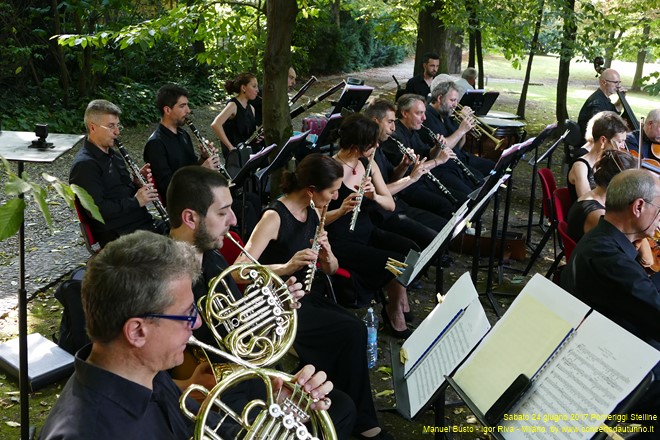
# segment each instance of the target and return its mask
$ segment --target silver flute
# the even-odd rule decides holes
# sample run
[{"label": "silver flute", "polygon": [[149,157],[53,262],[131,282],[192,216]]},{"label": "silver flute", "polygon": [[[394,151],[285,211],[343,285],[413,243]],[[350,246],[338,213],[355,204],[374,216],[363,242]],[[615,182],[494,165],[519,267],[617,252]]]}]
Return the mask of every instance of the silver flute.
[{"label": "silver flute", "polygon": [[[424,174],[428,179],[434,183],[447,198],[452,204],[456,204],[458,201],[452,194],[450,190],[445,186],[429,171],[428,173]],[[401,153],[408,157],[413,163],[417,160],[416,156],[408,151],[408,149],[399,141],[390,135],[388,138],[395,142]]]},{"label": "silver flute", "polygon": [[351,222],[349,228],[350,231],[353,232],[355,228],[360,210],[361,203],[365,192],[365,187],[367,180],[370,175],[375,156],[375,151],[370,157],[367,167],[363,176],[358,190],[357,205],[353,208]]},{"label": "silver flute", "polygon": [[[133,176],[140,184],[140,186],[152,185],[140,172],[140,168],[131,157],[121,142],[117,139],[115,139],[114,143],[125,162],[130,172]],[[168,213],[159,199],[155,199],[152,203],[158,212],[161,218],[169,228],[170,224]]]},{"label": "silver flute", "polygon": [[[469,180],[475,185],[479,185],[480,181],[458,157],[451,158],[460,167],[462,171]],[[424,128],[437,146],[439,146],[442,151],[447,147],[445,143],[438,140],[437,135],[431,129],[424,125],[421,126]]]},{"label": "silver flute", "polygon": [[203,154],[208,157],[217,156],[219,160],[218,165],[218,171],[226,178],[229,183],[232,179],[225,167],[224,158],[220,155],[215,152],[209,141],[205,138],[201,134],[190,118],[185,118],[185,123],[189,126],[191,130],[198,140]]},{"label": "silver flute", "polygon": [[[316,229],[312,244],[311,249],[318,253],[321,247],[320,243],[318,242],[318,238],[324,227],[328,206],[327,204],[322,208],[320,220],[319,224]],[[314,262],[309,264],[304,283],[304,289],[306,292],[310,292],[314,279],[317,266],[318,257]]]}]

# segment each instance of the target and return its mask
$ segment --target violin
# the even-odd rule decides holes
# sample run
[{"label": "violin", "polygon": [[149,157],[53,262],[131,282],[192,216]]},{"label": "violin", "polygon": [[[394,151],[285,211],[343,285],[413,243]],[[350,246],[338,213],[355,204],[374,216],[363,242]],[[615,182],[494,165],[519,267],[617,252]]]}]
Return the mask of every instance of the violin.
[{"label": "violin", "polygon": [[649,237],[640,240],[636,244],[638,248],[638,262],[650,273],[655,273],[660,272],[660,243],[657,242],[660,240],[660,233],[656,230],[654,237]]}]

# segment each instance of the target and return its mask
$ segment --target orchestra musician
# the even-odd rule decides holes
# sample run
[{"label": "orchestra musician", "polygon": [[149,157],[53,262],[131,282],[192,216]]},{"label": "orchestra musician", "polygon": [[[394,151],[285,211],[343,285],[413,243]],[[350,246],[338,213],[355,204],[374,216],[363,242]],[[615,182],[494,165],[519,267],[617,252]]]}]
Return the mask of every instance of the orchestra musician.
[{"label": "orchestra musician", "polygon": [[415,76],[407,81],[405,89],[406,93],[419,95],[427,99],[431,91],[431,85],[434,78],[438,72],[440,56],[437,53],[429,52],[422,55],[423,63],[423,72]]},{"label": "orchestra musician", "polygon": [[592,128],[587,130],[587,136],[589,139],[587,146],[590,148],[587,153],[575,159],[569,170],[567,177],[567,186],[573,202],[588,192],[595,187],[595,183],[593,179],[593,168],[597,161],[601,158],[603,151],[614,149],[625,150],[625,142],[627,131],[627,127],[624,120],[617,114],[613,112],[606,111],[598,113],[590,120],[588,126]]},{"label": "orchestra musician", "polygon": [[[174,175],[168,190],[168,207],[172,223],[171,237],[176,240],[186,242],[194,246],[202,261],[202,275],[193,285],[193,291],[196,301],[207,294],[210,281],[229,266],[218,250],[223,247],[225,236],[236,223],[236,218],[231,208],[232,198],[225,178],[218,173],[201,167],[190,166],[182,168]],[[348,438],[355,422],[355,407],[350,397],[338,390],[329,393],[333,403],[329,413],[335,425],[339,438]],[[323,333],[306,333],[299,328],[297,339],[301,340],[304,345],[295,347],[305,354],[304,347],[315,346],[318,355],[319,349],[328,350],[330,346],[325,345],[324,339],[319,339]],[[244,404],[253,398],[242,399],[262,391],[256,384],[251,382],[241,386],[236,391],[236,409],[240,413]],[[217,345],[208,325],[203,325],[194,331],[196,338],[210,345]],[[292,277],[286,281],[289,291],[297,301],[305,295],[301,282]],[[225,280],[235,298],[243,297],[237,285],[229,276]],[[327,326],[330,321],[322,320],[322,324]],[[361,348],[364,356],[366,350],[364,344]],[[300,323],[305,322],[301,319],[306,313],[302,311]],[[297,308],[301,305],[297,302],[293,306]],[[305,362],[301,354],[301,362]]]},{"label": "orchestra musician", "polygon": [[[641,155],[643,159],[649,159],[660,160],[660,109],[654,109],[649,112],[642,128],[642,153]],[[636,152],[639,152],[639,129],[628,134],[626,138],[626,144],[629,149]],[[658,145],[658,147],[653,148],[654,145]],[[653,152],[657,149],[657,153]]]},{"label": "orchestra musician", "polygon": [[145,146],[143,155],[145,162],[150,163],[153,176],[162,202],[166,204],[166,195],[170,180],[175,171],[184,166],[199,164],[210,169],[217,170],[219,165],[219,159],[217,155],[206,157],[203,152],[199,160],[194,151],[194,146],[189,134],[183,128],[190,113],[188,98],[188,91],[184,88],[175,84],[166,84],[158,90],[156,98],[156,107],[161,115],[160,123],[156,129],[149,138]]},{"label": "orchestra musician", "polygon": [[[283,196],[271,204],[265,211],[245,247],[246,251],[281,277],[293,276],[306,282],[312,265],[319,263],[319,270],[327,274],[334,274],[338,267],[338,262],[332,251],[325,231],[319,231],[323,208],[338,197],[338,190],[342,183],[343,169],[340,163],[330,157],[319,154],[309,154],[301,161],[294,172],[285,171],[281,183]],[[324,297],[326,283],[318,277],[312,279],[311,292],[300,300],[302,306],[299,311],[298,334],[293,344],[301,363],[309,363],[326,373],[336,389],[344,391],[351,397],[357,409],[357,417],[354,432],[359,438],[388,439],[393,438],[380,429],[373,402],[366,356],[366,330],[364,324],[353,314]],[[236,263],[246,263],[250,261],[245,255],[240,255]],[[309,246],[316,240],[320,249],[316,251]]]},{"label": "orchestra musician", "polygon": [[[444,82],[435,86],[431,93],[430,103],[426,107],[426,119],[425,124],[432,132],[444,136],[444,141],[447,147],[453,150],[457,158],[465,164],[478,180],[483,180],[484,176],[488,175],[495,165],[493,161],[479,157],[464,150],[463,147],[466,141],[466,134],[471,131],[478,122],[473,118],[471,109],[466,106],[460,110],[460,123],[456,122],[453,117],[459,103],[459,87],[453,82]],[[434,141],[428,137],[428,132],[421,132],[422,140],[429,143]]]},{"label": "orchestra musician", "polygon": [[[646,170],[624,170],[612,179],[607,189],[605,214],[594,228],[583,236],[577,244],[566,269],[562,272],[561,286],[579,299],[657,349],[660,349],[660,272],[649,277],[643,267],[636,261],[637,251],[632,242],[652,236],[660,224],[660,181],[657,176]],[[632,413],[647,414],[660,414],[660,368],[659,364],[654,367],[655,380],[640,400],[633,404]],[[659,426],[657,418],[653,423],[657,432],[650,435],[635,438],[656,438]]]},{"label": "orchestra musician", "polygon": [[[159,200],[158,191],[151,185],[139,186],[132,178],[122,157],[113,147],[120,134],[120,108],[108,100],[92,100],[86,108],[84,119],[87,130],[87,136],[82,147],[75,156],[69,175],[69,183],[78,185],[86,190],[93,199],[101,214],[105,223],[99,222],[88,216],[93,235],[102,247],[118,237],[139,230],[147,230],[163,234],[167,232],[167,225],[160,219],[154,220],[146,208],[146,204]],[[149,164],[145,164],[140,171],[143,177],[148,180],[151,176]]]},{"label": "orchestra musician", "polygon": [[[378,124],[362,114],[353,114],[344,120],[340,128],[339,152],[334,157],[342,166],[344,171],[338,199],[330,203],[326,221],[329,238],[334,253],[343,267],[351,272],[351,280],[357,293],[371,292],[371,298],[367,297],[361,298],[358,302],[367,305],[376,291],[382,288],[387,292],[388,300],[382,311],[383,317],[388,329],[395,337],[406,338],[412,333],[407,327],[404,313],[410,313],[406,288],[397,281],[392,273],[385,268],[389,258],[403,262],[410,249],[420,250],[414,242],[398,235],[377,228],[366,212],[375,204],[390,212],[395,209],[394,201],[386,186],[378,166],[372,166],[370,178],[365,175],[369,160],[377,147],[380,130]],[[357,206],[358,208],[354,231],[350,232],[350,224]],[[359,195],[359,187],[363,190],[364,195],[360,202]]]},{"label": "orchestra musician", "polygon": [[601,72],[599,80],[599,88],[591,95],[587,99],[580,110],[578,118],[578,122],[583,138],[586,139],[587,129],[587,125],[590,119],[599,112],[606,111],[611,111],[616,113],[620,112],[616,105],[612,103],[610,96],[616,93],[620,88],[621,82],[619,73],[613,69],[606,69]]}]

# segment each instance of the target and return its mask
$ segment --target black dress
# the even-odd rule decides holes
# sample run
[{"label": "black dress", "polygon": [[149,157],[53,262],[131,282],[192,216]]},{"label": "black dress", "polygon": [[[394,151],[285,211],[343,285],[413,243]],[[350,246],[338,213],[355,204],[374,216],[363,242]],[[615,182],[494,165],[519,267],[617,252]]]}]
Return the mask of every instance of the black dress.
[{"label": "black dress", "polygon": [[[301,300],[301,307],[298,311],[298,332],[294,345],[302,364],[313,364],[317,369],[325,371],[337,389],[345,392],[352,398],[357,408],[356,433],[378,426],[371,390],[366,355],[366,327],[357,317],[336,304],[326,299],[320,292],[325,284],[317,277],[313,285],[312,292]],[[259,259],[262,264],[274,264],[286,262],[299,250],[309,248],[319,222],[317,214],[311,207],[307,207],[307,218],[304,223],[296,219],[282,202],[276,201],[266,210],[274,210],[279,216],[281,221],[277,239],[270,241]],[[303,283],[307,269],[305,268],[292,275]]]},{"label": "black dress", "polygon": [[[587,160],[579,156],[573,163],[580,162],[584,163],[587,167],[587,176],[591,190],[596,186],[593,174],[594,173],[593,169]],[[579,197],[576,191],[576,186],[570,182],[567,175],[567,188],[568,188],[572,203],[575,203]]]},{"label": "black dress", "polygon": [[573,204],[570,209],[567,216],[568,232],[569,236],[577,243],[581,239],[584,234],[584,225],[589,214],[594,211],[600,209],[604,210],[605,208],[601,203],[595,200],[585,200],[581,201],[578,201]]}]

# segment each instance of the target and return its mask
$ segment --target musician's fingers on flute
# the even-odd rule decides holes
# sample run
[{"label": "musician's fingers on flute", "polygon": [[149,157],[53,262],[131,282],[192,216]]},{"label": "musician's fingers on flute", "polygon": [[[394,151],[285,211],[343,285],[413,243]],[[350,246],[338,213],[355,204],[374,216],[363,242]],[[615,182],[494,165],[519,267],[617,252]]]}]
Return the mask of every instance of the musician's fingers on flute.
[{"label": "musician's fingers on flute", "polygon": [[351,213],[354,209],[359,203],[359,195],[357,192],[353,192],[346,197],[342,202],[341,208],[343,215]]}]

